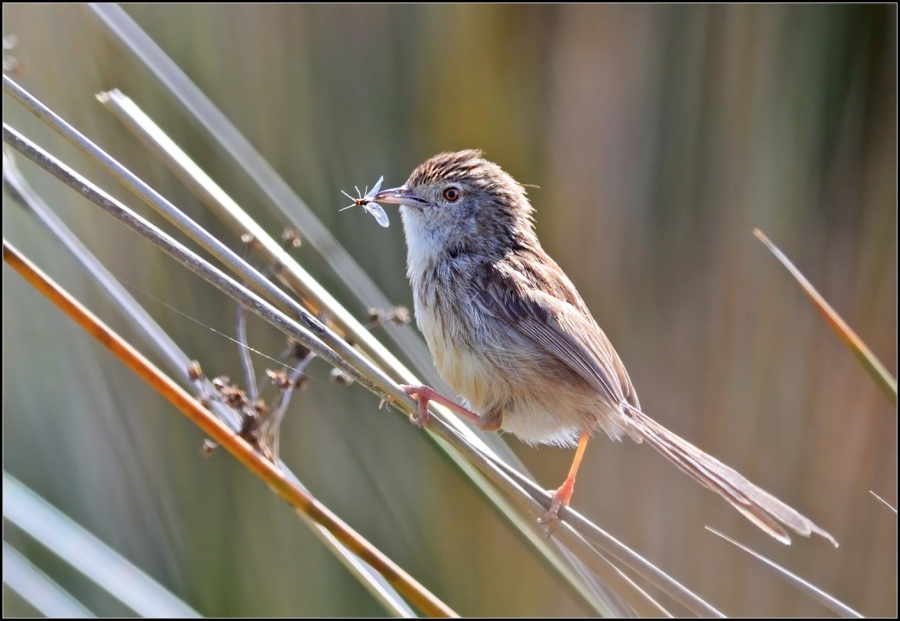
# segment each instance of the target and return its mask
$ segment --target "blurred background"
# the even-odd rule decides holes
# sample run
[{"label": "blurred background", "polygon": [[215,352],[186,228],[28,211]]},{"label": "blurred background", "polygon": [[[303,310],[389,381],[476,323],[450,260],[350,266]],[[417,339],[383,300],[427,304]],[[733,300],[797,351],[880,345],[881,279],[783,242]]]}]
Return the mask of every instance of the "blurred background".
[{"label": "blurred background", "polygon": [[[569,275],[624,360],[647,412],[810,517],[842,543],[837,551],[820,539],[780,546],[648,448],[598,437],[589,447],[573,506],[723,611],[738,616],[820,615],[825,610],[704,529],[707,524],[741,539],[868,616],[897,615],[897,518],[869,490],[897,504],[897,412],[817,314],[781,266],[751,234],[759,226],[785,252],[897,376],[897,8],[882,6],[455,6],[129,5],[124,8],[266,158],[393,302],[411,306],[401,222],[391,205],[389,230],[356,210],[338,212],[348,201],[338,192],[385,177],[385,187],[401,184],[416,165],[436,152],[477,147],[529,188],[543,245]],[[3,467],[206,616],[378,616],[384,612],[274,495],[223,452],[201,458],[202,434],[7,268],[3,270]],[[282,433],[282,458],[320,499],[462,615],[573,616],[590,612],[422,433],[359,386],[334,387],[325,364],[316,362],[308,389],[295,397]],[[93,98],[97,91],[118,88],[133,99],[272,234],[286,222],[85,6],[3,4],[3,35],[17,38],[14,79],[235,249],[241,244]],[[18,164],[37,191],[208,373],[240,378],[236,347],[197,322],[234,334],[234,303],[20,157]],[[4,192],[3,227],[5,236],[127,337],[132,332],[70,256]],[[4,94],[3,119],[144,214],[148,213],[113,181]],[[5,521],[3,537],[99,614],[125,613]],[[565,476],[573,451],[525,446],[506,438],[543,487],[555,488]],[[362,319],[366,312],[312,249],[303,246],[296,258]],[[250,322],[251,346],[277,356],[284,339],[262,322]],[[27,603],[5,588],[4,615],[33,615]]]}]

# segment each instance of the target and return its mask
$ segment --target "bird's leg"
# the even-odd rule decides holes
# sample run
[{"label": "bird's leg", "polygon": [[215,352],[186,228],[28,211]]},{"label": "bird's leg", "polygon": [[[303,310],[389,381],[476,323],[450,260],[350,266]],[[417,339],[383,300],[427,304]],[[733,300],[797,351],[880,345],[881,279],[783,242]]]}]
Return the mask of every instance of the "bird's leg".
[{"label": "bird's leg", "polygon": [[413,421],[418,427],[424,427],[429,421],[428,403],[432,401],[442,404],[475,425],[481,430],[492,431],[499,429],[502,421],[498,420],[490,423],[485,423],[480,416],[447,398],[428,386],[422,385],[401,385],[400,387],[410,396],[418,401],[418,415]]},{"label": "bird's leg", "polygon": [[[584,430],[581,434],[574,459],[567,477],[563,483],[554,493],[552,499],[550,508],[539,521],[542,524],[547,524],[558,518],[559,511],[564,507],[568,506],[574,491],[574,487],[576,476],[582,460],[590,435],[590,430]],[[552,529],[548,534],[552,533]]]}]

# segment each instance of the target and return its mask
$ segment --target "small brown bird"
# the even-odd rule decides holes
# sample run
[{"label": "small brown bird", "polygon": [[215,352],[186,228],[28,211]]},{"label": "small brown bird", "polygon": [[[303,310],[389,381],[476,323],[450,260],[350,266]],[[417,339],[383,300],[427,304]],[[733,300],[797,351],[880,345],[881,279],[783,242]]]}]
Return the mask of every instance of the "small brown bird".
[{"label": "small brown bird", "polygon": [[378,192],[371,200],[399,204],[408,248],[407,273],[413,289],[416,319],[443,379],[465,400],[468,410],[426,386],[404,386],[405,391],[418,400],[418,425],[427,423],[429,400],[442,403],[483,429],[509,431],[527,443],[578,446],[567,480],[553,494],[552,506],[541,521],[552,521],[571,500],[577,471],[591,433],[599,427],[616,441],[625,435],[637,442],[646,441],[691,477],[722,496],[761,529],[785,544],[791,541],[783,525],[806,537],[815,532],[837,545],[832,537],[804,516],[650,418],[642,410],[625,367],[567,276],[542,248],[534,230],[533,209],[521,184],[475,149],[436,155],[416,168],[404,186]]}]

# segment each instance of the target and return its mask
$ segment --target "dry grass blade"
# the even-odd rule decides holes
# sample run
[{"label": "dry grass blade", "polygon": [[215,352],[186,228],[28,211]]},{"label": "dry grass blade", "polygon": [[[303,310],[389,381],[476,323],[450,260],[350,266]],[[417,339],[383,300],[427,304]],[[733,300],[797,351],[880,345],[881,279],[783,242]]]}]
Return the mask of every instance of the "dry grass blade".
[{"label": "dry grass blade", "polygon": [[897,513],[897,508],[890,504],[889,502],[873,491],[870,490],[869,493],[879,501],[883,505],[889,509],[889,510],[895,514]]},{"label": "dry grass blade", "polygon": [[808,596],[818,601],[840,616],[863,618],[861,614],[805,580],[755,551],[707,525],[707,530],[727,541],[751,555],[776,571],[776,573],[792,584]]},{"label": "dry grass blade", "polygon": [[3,259],[87,332],[107,347],[123,362],[198,426],[216,442],[227,450],[292,506],[329,530],[345,546],[381,573],[402,594],[429,616],[456,616],[454,612],[404,571],[367,542],[324,506],[290,480],[276,465],[262,457],[245,441],[200,405],[197,401],[91,313],[56,285],[4,240],[3,245]]},{"label": "dry grass blade", "polygon": [[856,357],[895,407],[897,406],[897,387],[895,379],[851,327],[842,319],[787,257],[760,229],[754,229],[754,234],[772,253],[798,282],[804,292],[831,328]]}]

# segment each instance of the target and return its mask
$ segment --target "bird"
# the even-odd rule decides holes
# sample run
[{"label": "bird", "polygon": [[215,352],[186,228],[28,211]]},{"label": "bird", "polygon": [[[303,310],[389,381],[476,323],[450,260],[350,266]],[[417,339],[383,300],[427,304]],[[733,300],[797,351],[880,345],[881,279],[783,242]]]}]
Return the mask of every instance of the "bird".
[{"label": "bird", "polygon": [[698,482],[721,496],[754,524],[782,543],[790,544],[789,530],[806,537],[815,532],[837,546],[834,538],[803,515],[702,450],[661,425],[643,411],[624,364],[567,275],[543,249],[535,231],[534,210],[524,187],[498,165],[485,159],[479,149],[439,153],[417,166],[403,186],[378,191],[371,200],[399,206],[407,248],[407,275],[412,289],[415,317],[442,379],[463,399],[462,405],[425,385],[405,385],[401,388],[418,402],[414,422],[423,427],[429,421],[428,402],[441,403],[481,429],[507,431],[526,443],[577,447],[567,478],[553,493],[549,508],[540,521],[550,525],[571,502],[577,474],[588,442],[595,430],[602,430],[615,441],[627,436],[638,443],[645,442]]}]

